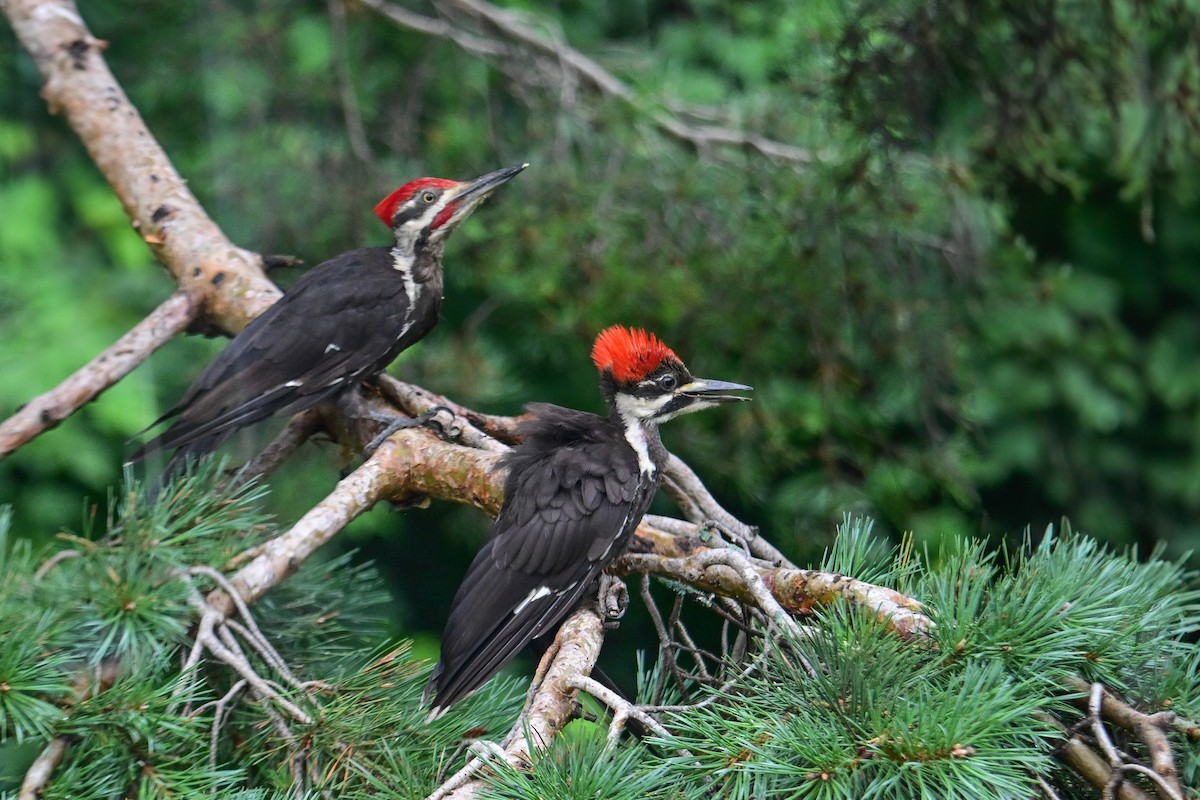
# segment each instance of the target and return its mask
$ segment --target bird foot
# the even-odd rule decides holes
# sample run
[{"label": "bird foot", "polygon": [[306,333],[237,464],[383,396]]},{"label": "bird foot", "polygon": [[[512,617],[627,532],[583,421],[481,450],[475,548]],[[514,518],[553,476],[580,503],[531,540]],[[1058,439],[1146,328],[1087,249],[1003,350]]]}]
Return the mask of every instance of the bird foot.
[{"label": "bird foot", "polygon": [[627,586],[621,578],[606,574],[602,574],[599,583],[598,601],[599,609],[603,618],[603,626],[609,631],[617,628],[628,607],[629,601],[629,595]]},{"label": "bird foot", "polygon": [[[368,443],[363,452],[365,458],[370,458],[379,447],[393,434],[400,430],[415,427],[429,425],[436,428],[439,433],[444,436],[450,432],[449,427],[453,425],[454,414],[448,407],[438,405],[431,408],[415,417],[400,417],[372,414],[370,418],[386,423],[386,427]],[[439,414],[449,415],[451,421],[447,424],[443,424],[438,418]]]}]

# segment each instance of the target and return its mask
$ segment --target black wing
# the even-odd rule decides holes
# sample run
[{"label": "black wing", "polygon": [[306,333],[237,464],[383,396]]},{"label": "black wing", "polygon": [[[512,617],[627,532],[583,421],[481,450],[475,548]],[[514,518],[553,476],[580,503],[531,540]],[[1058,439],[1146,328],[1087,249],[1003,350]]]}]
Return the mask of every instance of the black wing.
[{"label": "black wing", "polygon": [[[507,460],[511,468],[505,486],[505,503],[484,546],[473,561],[455,597],[442,641],[442,657],[431,678],[425,694],[437,693],[431,715],[437,715],[478,688],[533,639],[551,631],[572,610],[603,569],[619,556],[649,503],[655,485],[638,479],[636,456],[618,435],[589,436],[582,426],[601,432],[608,423],[595,416],[571,412],[573,420],[543,418],[533,434]],[[563,435],[582,432],[586,437],[561,441]]]},{"label": "black wing", "polygon": [[[409,302],[403,281],[391,267],[387,248],[368,248],[349,252],[318,266],[302,277],[281,299],[248,325],[195,380],[178,403],[156,423],[178,417],[168,429],[134,453],[129,460],[137,461],[154,451],[191,447],[195,456],[215,448],[229,433],[285,409],[295,412],[311,406],[387,365],[379,363],[397,342]],[[420,325],[422,336],[431,326]],[[389,316],[389,306],[398,313]]]}]

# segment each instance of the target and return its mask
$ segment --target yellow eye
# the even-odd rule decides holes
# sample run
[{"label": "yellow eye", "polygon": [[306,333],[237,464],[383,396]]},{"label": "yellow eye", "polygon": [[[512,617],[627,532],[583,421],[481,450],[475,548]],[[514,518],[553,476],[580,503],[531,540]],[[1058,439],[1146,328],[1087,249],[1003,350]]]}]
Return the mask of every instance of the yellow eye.
[{"label": "yellow eye", "polygon": [[427,191],[423,193],[421,200],[426,204],[433,204],[437,198],[436,194],[430,191]]}]

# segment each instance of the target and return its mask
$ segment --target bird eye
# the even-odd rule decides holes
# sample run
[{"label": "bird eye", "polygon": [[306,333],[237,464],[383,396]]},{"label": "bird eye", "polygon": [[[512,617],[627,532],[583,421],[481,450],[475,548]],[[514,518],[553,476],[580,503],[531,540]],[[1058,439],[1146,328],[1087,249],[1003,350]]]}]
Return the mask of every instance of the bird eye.
[{"label": "bird eye", "polygon": [[658,385],[665,391],[673,391],[678,385],[677,378],[671,374],[665,374],[658,379]]},{"label": "bird eye", "polygon": [[426,204],[431,204],[435,202],[436,198],[436,194],[430,191],[425,191],[420,199]]}]

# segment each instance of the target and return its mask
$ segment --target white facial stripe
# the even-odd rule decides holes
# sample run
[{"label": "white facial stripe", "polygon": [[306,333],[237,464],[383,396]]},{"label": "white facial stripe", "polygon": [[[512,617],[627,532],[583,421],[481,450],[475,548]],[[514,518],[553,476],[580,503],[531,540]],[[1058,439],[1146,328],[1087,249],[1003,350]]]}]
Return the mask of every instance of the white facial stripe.
[{"label": "white facial stripe", "polygon": [[[422,231],[426,229],[448,204],[454,200],[455,194],[442,196],[434,205],[428,207],[422,215],[402,223],[399,228],[394,228],[396,244],[393,250],[394,268],[401,272],[405,272],[411,269],[411,264],[416,245]],[[410,203],[419,202],[411,199]]]},{"label": "white facial stripe", "polygon": [[618,392],[616,396],[616,406],[624,428],[624,435],[637,456],[640,472],[650,477],[656,473],[656,467],[650,455],[645,426],[652,420],[656,411],[670,399],[669,395],[651,399],[638,397]]},{"label": "white facial stripe", "polygon": [[624,421],[629,422],[634,420],[643,421],[656,417],[661,408],[673,399],[672,394],[663,394],[655,397],[645,398],[618,392],[616,396],[616,402],[619,414]]},{"label": "white facial stripe", "polygon": [[513,609],[512,613],[514,616],[518,614],[530,603],[536,600],[549,595],[551,591],[549,587],[543,585],[534,589]]}]

